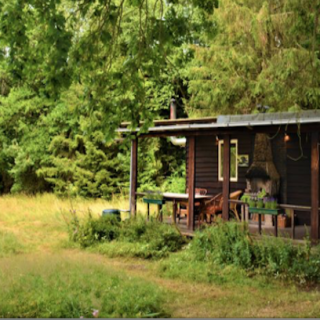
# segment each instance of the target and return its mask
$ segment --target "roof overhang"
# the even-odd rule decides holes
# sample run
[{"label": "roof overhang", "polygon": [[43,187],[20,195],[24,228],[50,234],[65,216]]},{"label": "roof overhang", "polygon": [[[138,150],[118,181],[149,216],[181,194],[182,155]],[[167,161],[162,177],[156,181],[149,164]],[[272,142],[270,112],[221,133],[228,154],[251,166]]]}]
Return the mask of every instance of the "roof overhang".
[{"label": "roof overhang", "polygon": [[191,132],[202,131],[224,131],[227,129],[232,129],[232,131],[237,131],[237,129],[266,128],[285,126],[286,128],[299,125],[309,125],[311,124],[320,125],[320,110],[309,110],[296,113],[291,112],[275,113],[240,115],[222,115],[215,118],[193,119],[169,120],[163,120],[157,121],[153,127],[149,127],[146,131],[141,128],[129,129],[130,124],[128,122],[116,131],[123,134],[133,134],[159,136],[182,135],[185,133],[186,135]]}]

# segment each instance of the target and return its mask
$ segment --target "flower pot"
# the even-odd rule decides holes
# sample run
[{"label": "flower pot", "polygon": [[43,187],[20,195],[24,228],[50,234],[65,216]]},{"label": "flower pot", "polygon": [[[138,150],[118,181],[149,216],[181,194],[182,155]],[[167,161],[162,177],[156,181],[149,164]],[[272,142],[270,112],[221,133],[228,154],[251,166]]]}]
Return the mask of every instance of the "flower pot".
[{"label": "flower pot", "polygon": [[[251,217],[251,221],[258,222],[259,220],[259,215],[257,214],[252,214]],[[265,216],[263,215],[261,215],[261,221],[264,221],[265,220]]]},{"label": "flower pot", "polygon": [[279,215],[277,218],[278,220],[278,228],[287,228],[291,226],[291,218],[290,218],[286,216]]}]

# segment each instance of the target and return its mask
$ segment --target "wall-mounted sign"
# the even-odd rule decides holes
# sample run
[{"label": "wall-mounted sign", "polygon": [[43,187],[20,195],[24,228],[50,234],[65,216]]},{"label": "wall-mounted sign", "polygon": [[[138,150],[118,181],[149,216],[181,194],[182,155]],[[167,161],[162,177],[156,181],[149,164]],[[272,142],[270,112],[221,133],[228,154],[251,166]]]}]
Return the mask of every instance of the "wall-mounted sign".
[{"label": "wall-mounted sign", "polygon": [[241,167],[249,167],[249,155],[238,155],[238,166]]}]

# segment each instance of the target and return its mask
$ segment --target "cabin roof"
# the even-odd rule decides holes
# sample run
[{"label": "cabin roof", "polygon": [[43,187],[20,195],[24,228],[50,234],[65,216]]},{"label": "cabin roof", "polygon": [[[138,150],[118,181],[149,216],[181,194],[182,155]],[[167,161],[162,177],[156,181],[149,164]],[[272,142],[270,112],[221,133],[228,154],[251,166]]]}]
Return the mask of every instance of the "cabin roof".
[{"label": "cabin roof", "polygon": [[[306,124],[320,123],[320,110],[305,110],[307,111],[295,112],[261,113],[257,114],[241,115],[221,115],[214,118],[188,119],[164,120],[158,120],[154,121],[154,126],[148,128],[147,133],[162,133],[169,132],[171,133],[176,131],[183,132],[198,130],[226,128],[257,127],[262,126],[276,126],[283,125]],[[130,122],[123,122],[117,132],[121,133],[138,133],[141,129],[143,122],[140,123],[140,127],[134,129],[130,128]]]}]

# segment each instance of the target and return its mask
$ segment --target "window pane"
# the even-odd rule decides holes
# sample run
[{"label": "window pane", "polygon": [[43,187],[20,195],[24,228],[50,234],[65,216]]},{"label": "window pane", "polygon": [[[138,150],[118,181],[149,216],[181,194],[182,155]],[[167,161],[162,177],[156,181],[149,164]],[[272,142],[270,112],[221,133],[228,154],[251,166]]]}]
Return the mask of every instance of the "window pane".
[{"label": "window pane", "polygon": [[224,153],[223,150],[225,149],[223,148],[224,146],[222,142],[221,147],[221,158],[220,173],[220,178],[223,179],[223,169],[224,155],[223,157]]},{"label": "window pane", "polygon": [[[237,179],[237,144],[235,143],[230,143],[230,178],[233,179]],[[219,157],[220,158],[219,165],[220,165],[219,169],[219,180],[223,180],[223,170],[224,156],[223,152],[224,148],[224,146],[223,142],[219,144],[220,148],[219,149],[220,154]]]}]

